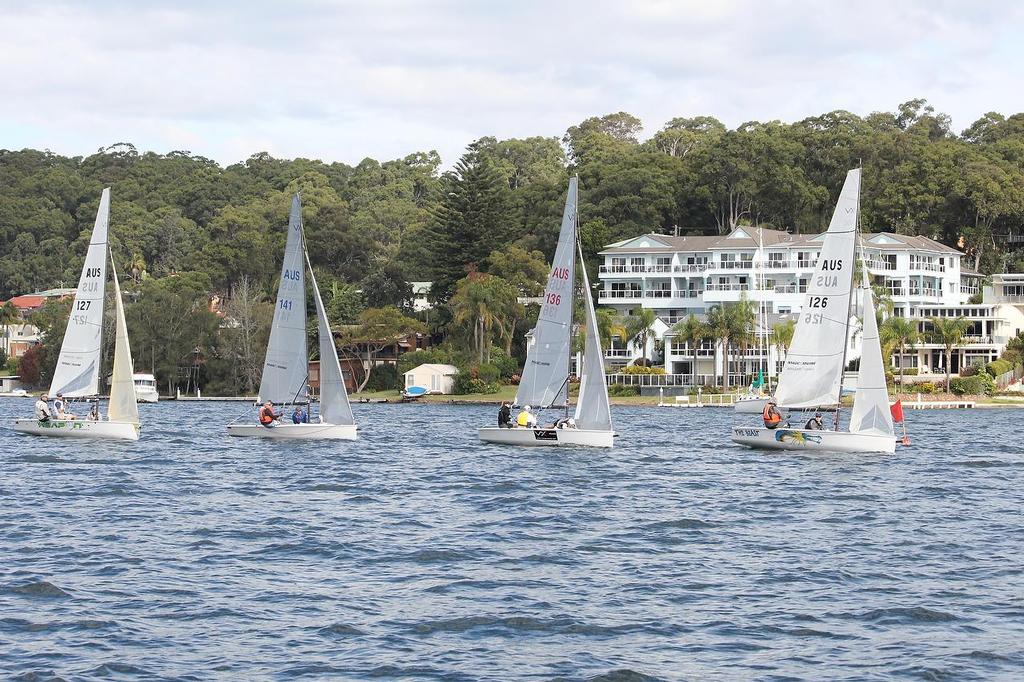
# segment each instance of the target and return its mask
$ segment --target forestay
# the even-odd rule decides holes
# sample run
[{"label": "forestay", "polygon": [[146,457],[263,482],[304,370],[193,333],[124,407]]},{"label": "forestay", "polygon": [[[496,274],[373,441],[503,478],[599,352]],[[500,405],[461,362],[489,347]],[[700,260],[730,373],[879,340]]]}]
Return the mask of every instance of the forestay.
[{"label": "forestay", "polygon": [[108,412],[109,421],[139,423],[139,415],[133,373],[133,366],[121,292],[115,266],[111,264],[115,301],[115,346]]},{"label": "forestay", "polygon": [[109,218],[110,188],[105,188],[102,193],[90,242],[76,292],[50,389],[51,396],[61,393],[67,398],[99,395],[100,370],[106,272],[107,237]]},{"label": "forestay", "polygon": [[516,404],[543,407],[566,405],[567,401],[568,365],[570,346],[575,268],[575,247],[578,179],[572,176],[569,185],[559,237],[537,323],[533,333],[532,345],[528,349],[526,362],[516,397]]},{"label": "forestay", "polygon": [[284,259],[272,325],[260,386],[259,396],[262,401],[271,401],[279,404],[305,401],[308,370],[308,355],[306,331],[305,282],[304,274],[305,270],[300,198],[296,195],[292,202]]},{"label": "forestay", "polygon": [[[610,407],[604,368],[604,362],[596,316],[590,289],[588,277],[584,266],[582,273],[585,310],[585,346],[580,388],[575,413],[576,426],[581,429],[608,431],[612,430]],[[580,262],[584,263],[581,250],[579,256]]]},{"label": "forestay", "polygon": [[863,346],[859,369],[858,384],[849,428],[852,433],[873,434],[894,436],[894,429],[889,404],[888,392],[872,293],[868,285],[862,289],[864,298],[863,307]]},{"label": "forestay", "polygon": [[779,405],[795,408],[837,404],[844,367],[853,276],[860,177],[860,169],[848,173],[829,227],[825,235],[815,272],[811,278],[775,395]]},{"label": "forestay", "polygon": [[355,421],[346,389],[333,336],[315,277],[307,253],[306,260],[309,270],[318,322],[320,369],[320,415],[323,423],[335,425],[353,425]]}]

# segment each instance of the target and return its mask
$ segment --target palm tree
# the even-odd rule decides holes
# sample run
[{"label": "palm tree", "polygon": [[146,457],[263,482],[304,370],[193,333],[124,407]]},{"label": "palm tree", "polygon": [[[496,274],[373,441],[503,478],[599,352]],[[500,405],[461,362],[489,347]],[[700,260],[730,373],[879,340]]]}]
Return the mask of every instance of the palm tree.
[{"label": "palm tree", "polygon": [[653,333],[653,328],[654,324],[657,319],[656,315],[652,309],[642,308],[633,310],[626,322],[627,337],[641,350],[641,359],[646,366],[647,358],[647,345]]},{"label": "palm tree", "polygon": [[514,324],[513,306],[517,303],[515,289],[504,280],[490,275],[479,273],[472,273],[457,283],[456,290],[449,303],[453,316],[453,322],[465,328],[472,327],[473,341],[480,363],[489,362],[490,346],[494,330],[496,327],[502,339],[507,339],[512,333],[512,327],[510,323]]},{"label": "palm tree", "polygon": [[884,346],[898,349],[899,356],[898,365],[900,394],[904,385],[903,359],[907,349],[913,350],[919,339],[917,324],[907,318],[893,316],[885,320],[880,327],[880,339]]},{"label": "palm tree", "polygon": [[726,349],[725,358],[725,375],[723,381],[723,387],[729,388],[728,361],[728,348],[732,332],[728,312],[720,305],[715,305],[707,310],[705,326],[709,338]]},{"label": "palm tree", "polygon": [[928,334],[929,340],[945,347],[946,392],[950,392],[951,362],[951,356],[953,347],[962,343],[970,324],[963,316],[954,319],[934,317],[930,319],[932,328]]},{"label": "palm tree", "polygon": [[781,351],[781,355],[784,357],[788,354],[788,350],[792,343],[796,325],[796,321],[792,319],[788,319],[776,323],[772,329],[772,343]]},{"label": "palm tree", "polygon": [[757,316],[755,304],[747,299],[744,292],[738,302],[725,305],[731,332],[730,336],[739,352],[739,364],[742,369],[742,362],[750,345],[755,339],[755,328],[757,321]]},{"label": "palm tree", "polygon": [[618,337],[623,339],[627,338],[628,332],[624,324],[622,319],[614,309],[608,308],[601,308],[596,311],[596,318],[599,336],[603,347],[610,348],[614,337]]},{"label": "palm tree", "polygon": [[692,374],[693,379],[692,382],[695,387],[697,383],[697,348],[708,336],[708,332],[706,327],[703,323],[699,321],[695,315],[691,314],[687,318],[675,324],[671,329],[669,333],[678,339],[689,344],[692,351],[693,357],[691,364]]}]

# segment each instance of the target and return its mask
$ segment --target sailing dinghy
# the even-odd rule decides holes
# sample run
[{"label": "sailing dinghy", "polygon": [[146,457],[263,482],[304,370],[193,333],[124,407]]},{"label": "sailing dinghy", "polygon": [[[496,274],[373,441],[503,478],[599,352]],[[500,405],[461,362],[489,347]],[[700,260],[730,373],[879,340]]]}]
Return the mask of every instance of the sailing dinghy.
[{"label": "sailing dinghy", "polygon": [[[576,258],[582,263],[582,253],[579,246],[577,206],[578,178],[573,176],[570,181],[557,245],[540,312],[514,405],[541,408],[561,408],[568,415],[568,396]],[[581,266],[585,319],[584,323],[585,344],[580,387],[573,420],[561,419],[561,427],[480,427],[478,437],[485,442],[525,446],[566,446],[612,447],[614,438],[597,319],[586,270]]]},{"label": "sailing dinghy", "polygon": [[[48,395],[54,397],[61,393],[66,400],[98,398],[100,386],[106,271],[108,254],[107,237],[109,221],[110,188],[105,188],[102,193],[93,231]],[[141,428],[137,406],[131,354],[119,281],[111,260],[111,275],[114,287],[115,309],[115,347],[107,419],[90,420],[83,415],[74,419],[16,419],[13,430],[32,435],[102,439],[138,440]]]},{"label": "sailing dinghy", "polygon": [[318,323],[320,367],[320,409],[318,418],[309,417],[309,423],[293,424],[287,411],[283,417],[286,421],[266,426],[259,423],[232,423],[227,426],[228,435],[234,436],[282,439],[332,439],[355,440],[357,429],[345,386],[336,348],[319,289],[306,251],[301,215],[300,195],[296,194],[292,201],[285,252],[275,309],[261,380],[258,404],[269,401],[278,406],[311,405],[308,396],[308,355],[306,325],[306,297],[305,276],[308,271]]},{"label": "sailing dinghy", "polygon": [[[809,284],[792,343],[774,394],[780,410],[839,408],[849,329],[857,230],[861,170],[849,171],[822,246],[815,273]],[[793,428],[783,425],[773,429],[762,426],[736,426],[732,432],[732,441],[753,448],[894,453],[896,441],[890,411],[879,337],[873,300],[865,273],[863,292],[863,348],[853,410],[847,430],[824,430]]]}]

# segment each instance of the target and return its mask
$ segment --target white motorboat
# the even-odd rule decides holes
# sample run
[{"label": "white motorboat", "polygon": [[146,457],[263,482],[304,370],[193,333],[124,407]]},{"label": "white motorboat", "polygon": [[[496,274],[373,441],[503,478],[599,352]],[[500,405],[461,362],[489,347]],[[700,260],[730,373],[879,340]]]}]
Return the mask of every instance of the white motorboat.
[{"label": "white motorboat", "polygon": [[[853,293],[861,170],[856,168],[848,173],[834,214],[824,238],[815,273],[810,281],[788,354],[774,396],[780,409],[802,409],[839,408],[846,357]],[[863,346],[854,405],[847,429],[832,431],[781,426],[772,430],[762,425],[733,427],[731,437],[734,442],[751,447],[771,449],[893,453],[896,443],[889,403],[874,305],[865,267],[862,287],[863,305]]]},{"label": "white motorboat", "polygon": [[318,322],[320,369],[320,388],[319,417],[310,417],[310,423],[299,424],[275,422],[267,426],[259,423],[258,415],[254,413],[248,423],[234,423],[227,425],[227,433],[232,436],[280,439],[355,439],[357,429],[345,386],[334,340],[304,242],[300,196],[296,194],[292,201],[284,259],[269,341],[266,353],[257,405],[267,401],[279,406],[306,405],[307,412],[311,407],[308,397],[308,355],[306,325],[306,299],[305,276],[308,271]]},{"label": "white motorboat", "polygon": [[148,373],[136,373],[132,375],[136,392],[137,402],[144,403],[157,403],[159,399],[155,376]]},{"label": "white motorboat", "polygon": [[[582,264],[582,253],[578,239],[578,216],[577,211],[578,177],[571,177],[559,237],[540,311],[514,405],[568,410],[569,367],[571,352],[573,305],[576,293],[575,278],[577,255]],[[586,269],[581,266],[585,345],[578,397],[573,420],[562,428],[510,427],[489,426],[478,428],[478,437],[485,442],[525,446],[550,446],[569,445],[611,448],[614,439],[602,352],[595,311]]]},{"label": "white motorboat", "polygon": [[[63,395],[66,400],[98,398],[102,357],[102,335],[108,250],[107,239],[109,219],[110,190],[106,187],[102,193],[93,231],[48,396]],[[107,418],[103,419],[96,406],[96,420],[83,417],[73,419],[16,419],[13,429],[30,435],[83,438],[137,440],[141,431],[134,384],[131,354],[119,281],[111,258],[111,277],[114,287],[115,311],[115,348]]]}]

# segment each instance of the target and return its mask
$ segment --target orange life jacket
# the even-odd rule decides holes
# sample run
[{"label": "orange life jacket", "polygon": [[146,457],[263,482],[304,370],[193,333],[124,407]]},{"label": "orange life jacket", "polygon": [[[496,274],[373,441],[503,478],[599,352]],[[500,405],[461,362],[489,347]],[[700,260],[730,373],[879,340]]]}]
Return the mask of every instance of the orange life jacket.
[{"label": "orange life jacket", "polygon": [[763,410],[763,419],[766,426],[778,425],[781,421],[781,415],[773,404],[767,403]]},{"label": "orange life jacket", "polygon": [[260,423],[265,425],[273,422],[276,418],[272,408],[264,407],[260,409],[259,416]]}]

